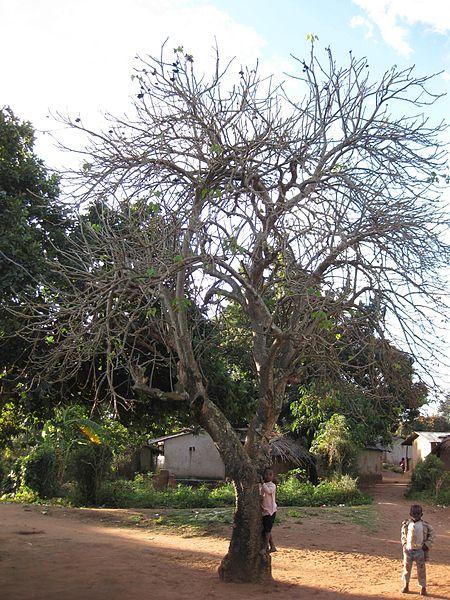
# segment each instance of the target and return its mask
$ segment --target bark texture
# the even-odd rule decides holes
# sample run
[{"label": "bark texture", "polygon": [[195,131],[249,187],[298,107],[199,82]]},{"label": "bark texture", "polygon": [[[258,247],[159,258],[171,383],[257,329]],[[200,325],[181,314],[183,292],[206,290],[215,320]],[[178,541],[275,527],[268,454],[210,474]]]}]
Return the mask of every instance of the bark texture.
[{"label": "bark texture", "polygon": [[229,549],[218,570],[221,580],[228,582],[243,583],[265,583],[272,580],[270,554],[260,552],[263,548],[262,521],[258,482],[255,477],[252,481],[244,480],[235,483],[236,495],[236,511],[234,517],[233,529]]}]

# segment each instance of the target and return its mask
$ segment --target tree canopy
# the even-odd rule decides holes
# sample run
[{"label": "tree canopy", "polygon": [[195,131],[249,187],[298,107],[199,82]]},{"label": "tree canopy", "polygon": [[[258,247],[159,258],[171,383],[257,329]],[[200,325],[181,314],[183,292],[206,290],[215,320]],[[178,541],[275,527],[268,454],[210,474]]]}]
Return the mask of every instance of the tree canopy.
[{"label": "tree canopy", "polygon": [[[195,59],[181,48],[164,49],[160,58],[144,60],[134,74],[140,88],[129,117],[111,118],[105,131],[93,131],[78,118],[65,123],[88,137],[82,169],[71,173],[74,203],[92,206],[92,217],[79,219],[78,234],[68,237],[65,252],[51,263],[55,278],[66,283],[41,303],[28,303],[25,340],[52,336],[47,348],[32,357],[42,377],[70,378],[101,350],[104,358],[102,376],[114,403],[127,403],[130,394],[140,394],[151,402],[179,402],[188,406],[193,417],[213,437],[236,488],[237,508],[230,550],[219,571],[225,580],[241,581],[260,580],[270,575],[270,558],[261,555],[259,498],[255,492],[259,470],[267,464],[269,440],[292,385],[328,378],[350,382],[356,388],[388,391],[396,386],[395,375],[379,367],[381,355],[403,366],[405,358],[390,345],[390,335],[401,333],[405,351],[418,358],[435,350],[425,333],[433,329],[433,317],[444,310],[441,294],[443,287],[441,268],[448,263],[449,249],[442,235],[448,221],[441,200],[440,174],[445,170],[445,151],[441,139],[445,125],[430,125],[423,111],[438,98],[427,90],[431,78],[416,76],[413,69],[390,69],[376,82],[371,81],[367,61],[351,56],[345,67],[338,66],[329,49],[319,61],[313,46],[309,60],[294,62],[299,97],[289,97],[282,85],[260,77],[257,69],[222,68],[219,56],[211,76],[196,75]],[[216,328],[228,329],[226,314],[232,303],[242,312],[242,333],[251,357],[245,368],[251,369],[254,383],[254,408],[243,446],[218,398],[211,396],[210,376],[203,360],[211,355]],[[131,377],[131,389],[118,388],[116,374],[125,368]],[[168,387],[157,387],[155,366],[169,370]]]}]

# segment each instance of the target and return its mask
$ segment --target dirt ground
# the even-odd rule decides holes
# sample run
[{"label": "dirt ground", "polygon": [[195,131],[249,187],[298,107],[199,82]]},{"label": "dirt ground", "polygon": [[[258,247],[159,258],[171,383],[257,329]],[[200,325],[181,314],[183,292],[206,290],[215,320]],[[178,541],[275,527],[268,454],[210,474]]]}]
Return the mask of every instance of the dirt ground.
[{"label": "dirt ground", "polygon": [[[49,508],[0,503],[0,600],[167,600],[171,599],[210,600],[260,599],[271,597],[289,600],[307,598],[319,600],[398,599],[406,597],[400,593],[401,551],[399,544],[399,526],[408,513],[408,502],[403,499],[405,484],[396,476],[389,477],[373,489],[377,520],[372,532],[349,522],[324,518],[326,508],[320,509],[298,523],[284,521],[276,527],[275,534],[279,550],[273,557],[274,584],[269,586],[222,584],[217,577],[217,565],[227,549],[227,539],[209,536],[184,537],[157,529],[125,527],[121,518],[128,511],[74,510],[59,507]],[[430,598],[450,599],[450,508],[426,507],[425,518],[436,527],[437,538],[428,567],[428,588]],[[414,571],[411,589],[417,593],[418,587]]]}]

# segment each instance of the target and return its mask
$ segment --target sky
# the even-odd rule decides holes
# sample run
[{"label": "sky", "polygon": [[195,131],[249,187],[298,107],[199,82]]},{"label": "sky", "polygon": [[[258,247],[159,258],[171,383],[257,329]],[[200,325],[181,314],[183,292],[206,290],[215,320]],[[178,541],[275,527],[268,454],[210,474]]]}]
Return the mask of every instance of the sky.
[{"label": "sky", "polygon": [[[57,112],[83,116],[83,121],[98,122],[103,111],[120,113],[126,109],[134,89],[131,78],[135,54],[143,55],[158,51],[162,42],[169,37],[168,45],[184,45],[206,69],[212,58],[212,48],[216,40],[224,57],[236,57],[236,64],[253,64],[258,58],[266,72],[273,72],[282,77],[285,72],[296,72],[291,54],[301,58],[308,52],[307,33],[319,36],[318,49],[330,45],[338,61],[346,61],[350,49],[355,56],[367,56],[374,78],[395,63],[400,67],[415,64],[419,73],[443,72],[435,81],[435,91],[450,93],[450,2],[440,0],[235,0],[0,0],[0,105],[10,105],[22,118],[31,120],[37,129],[60,135],[54,121],[46,117]],[[39,135],[37,151],[52,166],[59,166],[62,156],[54,152],[49,136]],[[432,116],[442,119],[449,106],[448,101],[441,101]]]},{"label": "sky", "polygon": [[[63,140],[65,133],[51,116],[60,113],[82,117],[85,125],[100,126],[103,112],[121,114],[130,106],[129,96],[136,92],[131,76],[136,56],[158,52],[162,42],[168,38],[169,47],[181,45],[194,56],[197,64],[206,70],[213,59],[213,47],[216,41],[224,58],[236,57],[236,69],[260,61],[264,72],[273,72],[282,79],[285,73],[295,73],[296,66],[290,55],[302,58],[308,54],[309,46],[306,36],[311,33],[318,36],[317,49],[331,47],[338,62],[346,62],[350,49],[354,56],[367,56],[374,79],[395,64],[400,68],[416,65],[418,74],[441,73],[435,78],[433,90],[440,93],[450,93],[450,1],[444,0],[286,0],[0,0],[0,106],[9,105],[19,117],[31,121],[38,131],[36,151],[50,167],[58,168],[67,163],[67,156],[56,150],[52,136]],[[450,101],[445,98],[430,110],[430,117],[437,121],[448,118]],[[450,374],[442,373],[442,382],[450,388]]]}]

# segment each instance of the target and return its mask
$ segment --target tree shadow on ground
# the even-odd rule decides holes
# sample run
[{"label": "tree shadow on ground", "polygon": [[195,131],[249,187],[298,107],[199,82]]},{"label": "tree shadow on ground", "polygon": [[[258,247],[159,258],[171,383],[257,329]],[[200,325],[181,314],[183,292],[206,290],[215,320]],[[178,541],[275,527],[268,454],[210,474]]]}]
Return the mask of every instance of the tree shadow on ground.
[{"label": "tree shadow on ground", "polygon": [[[120,600],[148,598],[152,600],[194,599],[209,600],[257,600],[269,595],[289,600],[301,598],[316,598],[320,600],[369,600],[378,596],[309,585],[303,582],[289,583],[275,582],[269,586],[225,584],[218,581],[216,568],[220,559],[222,545],[214,551],[206,550],[212,541],[203,539],[189,540],[193,550],[181,548],[189,542],[180,539],[178,548],[175,536],[169,538],[170,546],[162,544],[160,539],[152,540],[151,532],[106,527],[34,513],[24,513],[11,519],[5,506],[0,506],[2,524],[0,536],[0,575],[2,582],[2,598],[10,600]],[[21,531],[32,529],[39,531],[39,535],[25,536],[17,533],[19,523]],[[399,596],[382,594],[386,600],[393,600]]]}]

